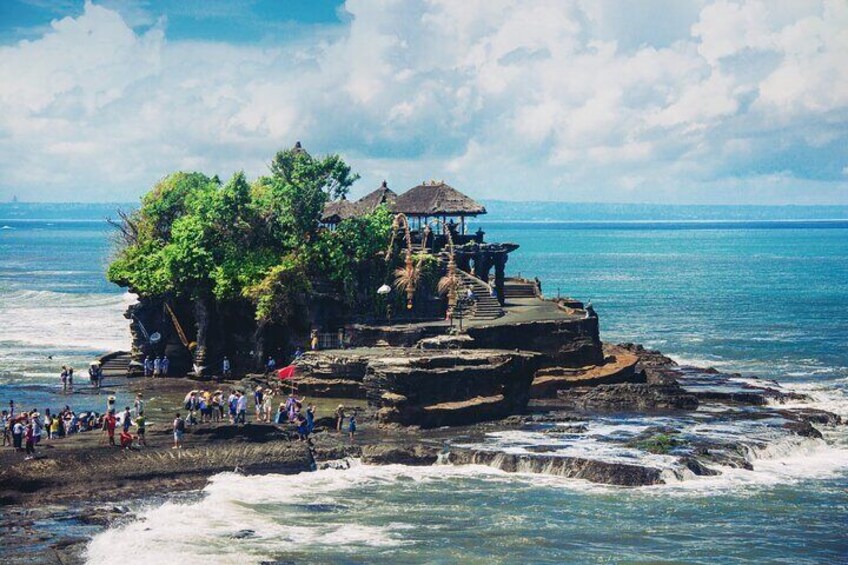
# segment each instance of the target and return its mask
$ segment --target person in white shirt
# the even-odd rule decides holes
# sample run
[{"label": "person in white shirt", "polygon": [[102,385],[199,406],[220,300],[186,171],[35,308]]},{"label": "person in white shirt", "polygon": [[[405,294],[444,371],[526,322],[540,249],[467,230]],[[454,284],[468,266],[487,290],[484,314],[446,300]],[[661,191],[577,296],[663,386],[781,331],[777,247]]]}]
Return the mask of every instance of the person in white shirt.
[{"label": "person in white shirt", "polygon": [[239,393],[237,400],[237,410],[236,422],[237,424],[240,420],[242,424],[246,424],[247,398],[243,393]]},{"label": "person in white shirt", "polygon": [[138,392],[136,396],[134,403],[134,409],[135,415],[137,418],[139,414],[144,411],[144,402],[142,393]]}]

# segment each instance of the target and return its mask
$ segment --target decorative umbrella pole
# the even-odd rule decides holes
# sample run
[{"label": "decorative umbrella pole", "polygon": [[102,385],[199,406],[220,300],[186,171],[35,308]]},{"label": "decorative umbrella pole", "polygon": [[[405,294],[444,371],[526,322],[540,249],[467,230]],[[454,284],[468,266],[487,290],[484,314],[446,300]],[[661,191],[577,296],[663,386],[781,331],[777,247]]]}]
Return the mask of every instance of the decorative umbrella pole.
[{"label": "decorative umbrella pole", "polygon": [[417,280],[419,276],[419,272],[413,261],[412,254],[412,246],[411,231],[407,217],[403,213],[399,213],[393,218],[391,238],[386,255],[386,263],[390,262],[393,255],[394,246],[397,230],[404,229],[405,255],[404,267],[400,268],[395,271],[395,281],[394,286],[400,290],[406,291],[407,299],[407,309],[412,309]]}]

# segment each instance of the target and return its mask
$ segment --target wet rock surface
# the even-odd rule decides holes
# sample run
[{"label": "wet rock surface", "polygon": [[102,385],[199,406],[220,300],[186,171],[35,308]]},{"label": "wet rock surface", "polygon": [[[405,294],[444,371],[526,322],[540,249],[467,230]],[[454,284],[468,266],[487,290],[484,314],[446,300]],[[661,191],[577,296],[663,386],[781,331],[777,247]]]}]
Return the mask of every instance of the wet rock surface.
[{"label": "wet rock surface", "polygon": [[397,464],[414,466],[429,465],[435,464],[441,452],[441,448],[417,444],[396,446],[392,445],[373,445],[365,446],[362,450],[362,462],[371,465]]},{"label": "wet rock surface", "polygon": [[566,391],[560,391],[559,398],[564,401],[569,402],[580,408],[613,411],[684,410],[695,410],[699,404],[698,398],[694,395],[686,392],[683,388],[676,384],[634,384],[626,383],[615,385],[599,385],[588,390]]}]

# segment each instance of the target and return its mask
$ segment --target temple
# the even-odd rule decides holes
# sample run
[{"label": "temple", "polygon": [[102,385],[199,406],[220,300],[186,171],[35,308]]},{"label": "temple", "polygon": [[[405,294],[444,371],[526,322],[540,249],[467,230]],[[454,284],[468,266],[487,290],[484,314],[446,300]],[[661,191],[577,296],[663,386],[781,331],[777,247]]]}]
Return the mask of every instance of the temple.
[{"label": "temple", "polygon": [[493,303],[493,299],[502,307],[505,303],[505,267],[509,254],[519,247],[513,243],[489,243],[484,240],[485,233],[480,229],[473,233],[468,233],[467,218],[473,218],[487,213],[486,208],[471,198],[442,181],[432,180],[413,187],[399,195],[389,188],[386,180],[375,190],[353,202],[344,198],[326,203],[321,222],[331,230],[343,220],[371,213],[380,206],[386,206],[390,212],[404,215],[408,220],[413,248],[416,252],[426,251],[435,255],[452,253],[465,287],[473,291],[477,299],[472,316],[490,318],[502,315],[502,310]]}]

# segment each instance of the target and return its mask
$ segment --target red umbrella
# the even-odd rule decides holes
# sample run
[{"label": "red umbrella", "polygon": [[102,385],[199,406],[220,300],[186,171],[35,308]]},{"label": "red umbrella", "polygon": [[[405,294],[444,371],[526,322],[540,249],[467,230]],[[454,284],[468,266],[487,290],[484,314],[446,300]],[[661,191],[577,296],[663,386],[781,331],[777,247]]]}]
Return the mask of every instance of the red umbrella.
[{"label": "red umbrella", "polygon": [[295,365],[290,365],[276,371],[280,380],[285,380],[294,378],[296,369]]}]

